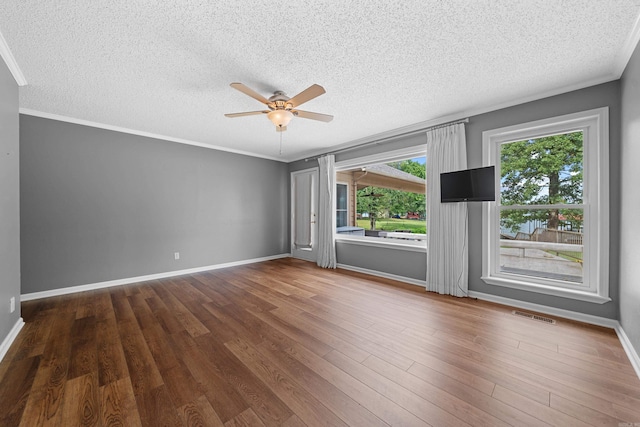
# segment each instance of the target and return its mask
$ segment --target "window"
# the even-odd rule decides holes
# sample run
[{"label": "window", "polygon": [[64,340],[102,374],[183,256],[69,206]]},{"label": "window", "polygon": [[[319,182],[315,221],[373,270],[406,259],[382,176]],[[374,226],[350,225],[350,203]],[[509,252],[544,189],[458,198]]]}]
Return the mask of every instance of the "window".
[{"label": "window", "polygon": [[600,303],[608,302],[608,108],[602,108],[580,113],[484,132],[483,137],[484,164],[496,166],[496,202],[484,205],[483,256],[483,280],[490,284]]},{"label": "window", "polygon": [[425,162],[424,147],[406,150],[336,163],[336,238],[375,242],[382,244],[411,245],[425,248],[426,244]]},{"label": "window", "polygon": [[342,183],[337,183],[336,188],[336,223],[338,228],[348,226],[348,184]]}]

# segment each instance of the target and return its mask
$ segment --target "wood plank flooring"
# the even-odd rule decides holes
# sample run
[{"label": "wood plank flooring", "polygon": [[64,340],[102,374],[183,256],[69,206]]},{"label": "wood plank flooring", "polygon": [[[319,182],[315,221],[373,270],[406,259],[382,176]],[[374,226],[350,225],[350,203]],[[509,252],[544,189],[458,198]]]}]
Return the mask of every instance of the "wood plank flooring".
[{"label": "wood plank flooring", "polygon": [[0,366],[0,426],[344,426],[615,426],[640,424],[640,383],[613,331],[560,319],[553,325],[512,315],[509,307],[479,301],[435,295],[394,286],[392,282],[355,273],[319,269],[313,264],[293,258],[21,303],[25,325]]}]

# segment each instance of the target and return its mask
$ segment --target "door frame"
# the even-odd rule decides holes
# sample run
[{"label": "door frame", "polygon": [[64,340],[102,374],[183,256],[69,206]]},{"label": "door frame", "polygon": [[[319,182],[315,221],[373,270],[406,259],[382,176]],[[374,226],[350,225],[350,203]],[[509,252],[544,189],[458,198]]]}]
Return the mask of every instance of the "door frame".
[{"label": "door frame", "polygon": [[[318,227],[317,218],[319,199],[319,167],[312,168],[291,172],[290,177],[290,220],[290,251],[292,257],[314,262],[317,262],[317,239]],[[311,237],[311,248],[307,249],[296,249],[295,242],[295,190],[294,179],[296,175],[300,175],[308,173],[313,173],[312,187],[313,195],[312,200],[311,215],[317,219],[312,223]]]}]

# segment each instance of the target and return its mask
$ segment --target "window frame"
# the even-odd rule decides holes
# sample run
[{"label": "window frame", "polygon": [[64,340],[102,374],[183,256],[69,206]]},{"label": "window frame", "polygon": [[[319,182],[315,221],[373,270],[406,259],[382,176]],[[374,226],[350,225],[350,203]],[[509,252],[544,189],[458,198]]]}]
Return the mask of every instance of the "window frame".
[{"label": "window frame", "polygon": [[[596,109],[525,123],[491,130],[483,132],[483,166],[496,166],[496,201],[483,204],[483,241],[482,280],[488,284],[602,304],[611,300],[609,296],[609,132],[608,106]],[[570,207],[582,208],[584,217],[583,257],[585,265],[583,269],[583,285],[578,285],[564,281],[516,274],[499,271],[500,199],[500,146],[505,143],[537,138],[579,130],[583,130],[583,204],[570,205]],[[551,205],[531,205],[530,209],[546,208]]]},{"label": "window frame", "polygon": [[[335,163],[335,172],[351,169],[358,167],[365,167],[381,163],[385,163],[404,160],[416,157],[426,157],[426,144],[408,147],[350,159],[339,161]],[[387,239],[376,237],[338,234],[334,228],[334,238],[336,242],[354,244],[366,246],[390,248],[412,251],[426,252],[427,246],[427,241],[414,241]],[[336,197],[336,188],[334,188],[334,197]],[[338,210],[334,210],[335,215]]]}]

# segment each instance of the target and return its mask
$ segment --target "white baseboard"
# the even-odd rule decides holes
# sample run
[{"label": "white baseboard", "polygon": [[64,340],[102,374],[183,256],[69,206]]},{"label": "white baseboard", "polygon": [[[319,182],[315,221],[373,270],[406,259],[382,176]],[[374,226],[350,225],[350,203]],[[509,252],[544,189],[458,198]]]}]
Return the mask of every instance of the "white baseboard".
[{"label": "white baseboard", "polygon": [[0,345],[0,362],[2,361],[9,349],[12,344],[16,338],[19,332],[25,324],[22,318],[19,318],[7,336]]},{"label": "white baseboard", "polygon": [[474,291],[469,291],[469,297],[474,297],[478,299],[529,310],[577,321],[594,325],[615,329],[619,324],[617,320],[571,311],[513,299],[503,297]]},{"label": "white baseboard", "polygon": [[512,299],[474,291],[470,291],[469,296],[483,300],[533,311],[590,324],[614,329],[628,358],[639,379],[640,377],[640,357],[627,336],[618,320],[611,319],[557,308]]},{"label": "white baseboard", "polygon": [[39,292],[30,293],[21,295],[21,301],[26,301],[56,296],[117,286],[183,275],[243,265],[290,257],[292,254],[286,253],[271,256],[251,259],[213,265],[154,274],[114,280],[83,285],[74,286]]},{"label": "white baseboard", "polygon": [[640,357],[636,351],[628,337],[624,331],[621,325],[619,323],[615,329],[619,339],[638,377],[640,378]]},{"label": "white baseboard", "polygon": [[[526,302],[474,291],[469,291],[469,296],[483,300],[538,312],[594,325],[610,328],[615,330],[624,349],[636,373],[640,379],[640,357],[620,324],[617,320]],[[142,276],[58,289],[21,295],[21,301],[25,301],[91,290],[183,275],[260,262],[289,257],[292,255],[287,253],[278,255],[188,269]],[[357,272],[398,281],[426,288],[426,281],[419,280],[383,272],[342,264],[337,264],[338,268]],[[10,333],[0,345],[0,362],[25,323],[21,317]]]},{"label": "white baseboard", "polygon": [[426,280],[419,280],[397,275],[392,274],[364,268],[347,265],[338,263],[337,268],[348,270],[380,277],[398,281],[426,288]]}]

